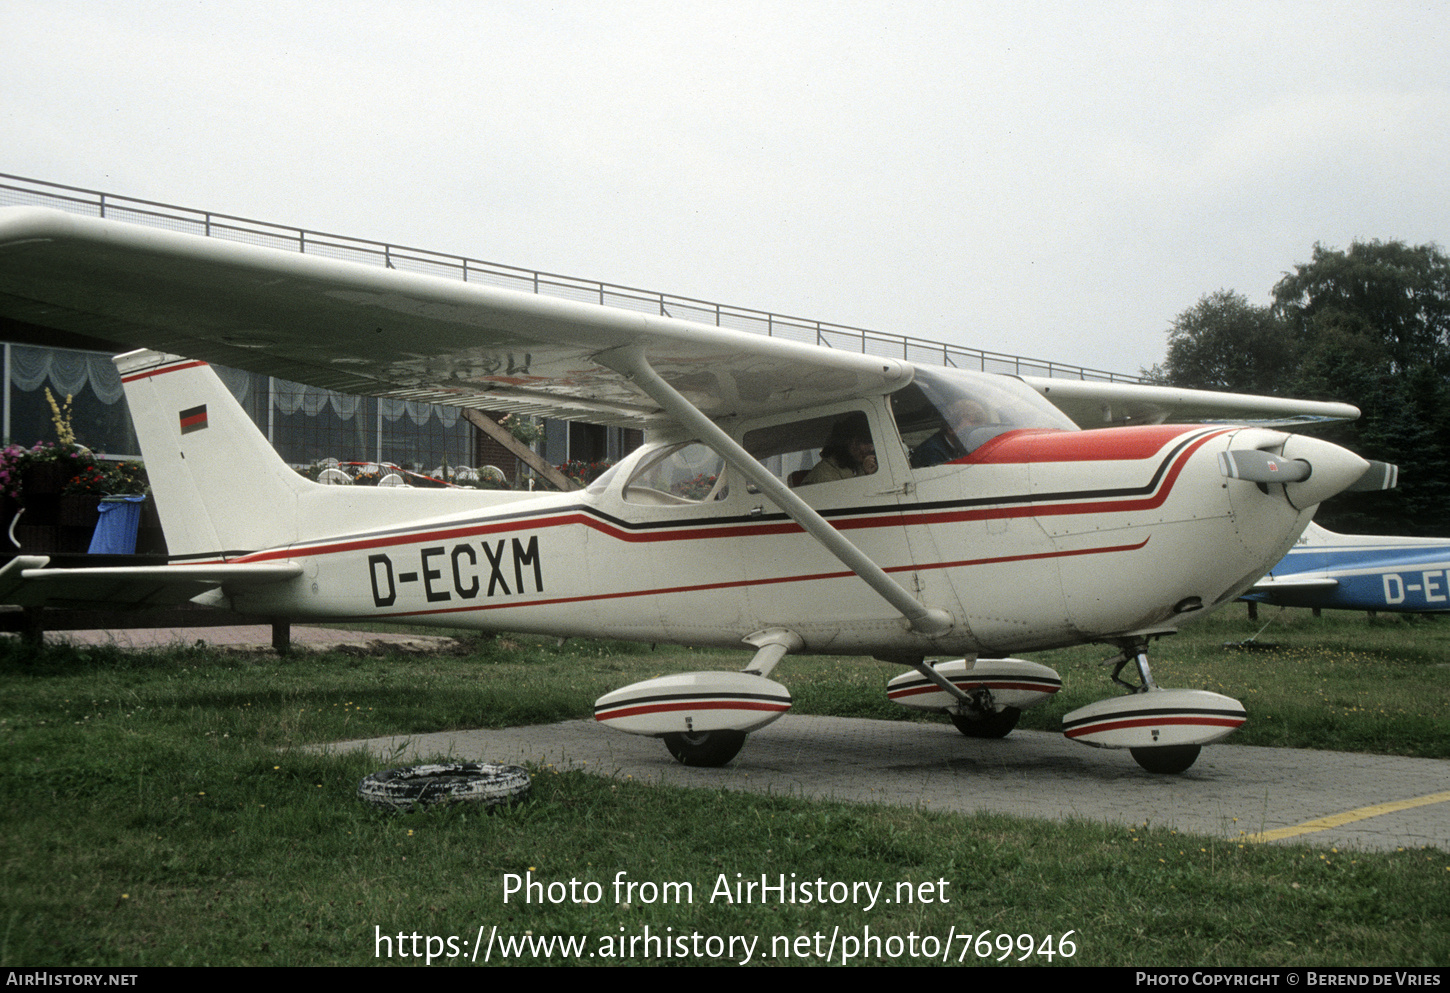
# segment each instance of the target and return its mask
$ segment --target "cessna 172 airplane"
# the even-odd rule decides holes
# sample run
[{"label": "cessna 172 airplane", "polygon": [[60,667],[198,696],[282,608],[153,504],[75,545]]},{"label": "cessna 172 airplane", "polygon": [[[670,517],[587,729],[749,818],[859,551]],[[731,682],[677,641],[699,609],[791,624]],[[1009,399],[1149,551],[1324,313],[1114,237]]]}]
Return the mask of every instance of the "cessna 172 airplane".
[{"label": "cessna 172 airplane", "polygon": [[1243,599],[1285,606],[1388,612],[1421,613],[1450,611],[1450,539],[1335,534],[1312,522],[1284,559],[1244,595]]},{"label": "cessna 172 airplane", "polygon": [[[17,557],[0,574],[0,599],[23,604],[214,602],[264,616],[374,619],[756,650],[743,672],[668,676],[625,687],[598,700],[595,717],[618,730],[660,737],[681,762],[718,766],[791,704],[788,690],[767,677],[787,653],[873,655],[908,667],[886,690],[899,703],[943,711],[969,736],[999,737],[1061,684],[1055,671],[1010,654],[1093,641],[1117,647],[1113,681],[1128,691],[1067,714],[1064,733],[1086,744],[1127,749],[1149,771],[1178,772],[1245,719],[1241,703],[1213,692],[1159,689],[1148,666],[1148,642],[1243,594],[1293,545],[1321,501],[1345,489],[1381,487],[1390,471],[1329,443],[1241,420],[1282,424],[1358,416],[1346,405],[933,369],[618,309],[31,208],[0,210],[0,318],[135,350],[117,359],[172,558],[168,566],[55,570],[43,557]],[[582,492],[552,494],[317,486],[286,467],[206,364],[211,361],[353,393],[644,427],[647,442]]]}]

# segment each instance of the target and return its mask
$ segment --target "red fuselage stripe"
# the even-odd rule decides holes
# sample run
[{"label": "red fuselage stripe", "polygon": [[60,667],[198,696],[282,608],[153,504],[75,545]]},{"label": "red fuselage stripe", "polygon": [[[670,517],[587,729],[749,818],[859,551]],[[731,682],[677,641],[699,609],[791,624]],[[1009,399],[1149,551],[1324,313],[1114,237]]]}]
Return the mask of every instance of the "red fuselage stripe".
[{"label": "red fuselage stripe", "polygon": [[680,701],[680,702],[652,704],[635,707],[623,707],[596,714],[596,720],[601,722],[632,716],[683,711],[732,709],[774,712],[783,712],[790,709],[790,704],[774,704],[738,701],[701,702],[693,701]]},{"label": "red fuselage stripe", "polygon": [[[1012,690],[1035,691],[1051,694],[1060,690],[1060,684],[979,681],[971,682],[954,682],[955,686],[965,691],[980,688],[987,688],[993,690]],[[936,692],[944,692],[934,684],[928,683],[923,685],[889,692],[888,697],[892,699]]]},{"label": "red fuselage stripe", "polygon": [[200,360],[166,365],[140,373],[122,378],[123,383],[128,383],[139,380],[191,368],[206,366],[208,363]]},{"label": "red fuselage stripe", "polygon": [[1245,723],[1246,718],[1216,718],[1204,716],[1184,716],[1180,717],[1141,718],[1116,721],[1107,721],[1072,729],[1064,732],[1065,736],[1074,738],[1089,734],[1128,728],[1174,725],[1195,725],[1209,727],[1223,727],[1236,728]]},{"label": "red fuselage stripe", "polygon": [[1197,424],[1094,429],[1080,432],[1048,431],[1020,431],[1004,433],[989,441],[964,458],[957,460],[957,464],[1009,464],[1096,461],[1137,461],[1152,458],[1168,443],[1184,434],[1201,429]]},{"label": "red fuselage stripe", "polygon": [[[272,549],[247,555],[236,560],[247,562],[297,558],[470,538],[489,534],[575,525],[587,527],[623,542],[665,542],[804,533],[792,520],[758,525],[705,526],[671,530],[660,533],[636,533],[615,526],[580,511],[572,510],[532,519],[517,519],[489,524],[472,522],[405,534],[330,541],[311,546]],[[971,510],[950,510],[916,513],[900,510],[832,523],[835,528],[842,531],[884,527],[903,527],[982,520],[1132,511],[1158,508],[1165,502],[1183,468],[1194,452],[1220,431],[1203,436],[1180,452],[1154,494],[1138,499],[1093,500],[1074,503],[1032,504]]]},{"label": "red fuselage stripe", "polygon": [[[586,527],[621,541],[633,543],[691,541],[711,539],[805,533],[796,523],[788,521],[763,525],[742,525],[675,529],[662,533],[637,534],[614,526],[580,511],[567,511],[560,514],[529,519],[517,519],[491,524],[468,523],[426,531],[379,537],[337,540],[308,547],[275,548],[247,555],[237,561],[259,561],[305,557],[471,538],[484,535],[576,525]],[[1169,473],[1165,483],[1154,496],[1137,500],[1118,500],[918,513],[898,512],[832,523],[838,531],[886,527],[903,527],[985,520],[1130,511],[1156,508],[1164,502],[1188,454],[1198,447],[1195,443]]]}]

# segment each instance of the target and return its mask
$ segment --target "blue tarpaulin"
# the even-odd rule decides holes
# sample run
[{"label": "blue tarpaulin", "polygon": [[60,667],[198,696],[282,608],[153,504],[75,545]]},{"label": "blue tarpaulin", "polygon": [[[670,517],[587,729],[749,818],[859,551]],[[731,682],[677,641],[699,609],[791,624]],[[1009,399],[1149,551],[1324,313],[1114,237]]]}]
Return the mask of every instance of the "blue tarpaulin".
[{"label": "blue tarpaulin", "polygon": [[100,516],[88,552],[92,554],[134,554],[136,545],[142,504],[146,498],[143,494],[122,496],[106,496],[100,501],[99,508]]}]

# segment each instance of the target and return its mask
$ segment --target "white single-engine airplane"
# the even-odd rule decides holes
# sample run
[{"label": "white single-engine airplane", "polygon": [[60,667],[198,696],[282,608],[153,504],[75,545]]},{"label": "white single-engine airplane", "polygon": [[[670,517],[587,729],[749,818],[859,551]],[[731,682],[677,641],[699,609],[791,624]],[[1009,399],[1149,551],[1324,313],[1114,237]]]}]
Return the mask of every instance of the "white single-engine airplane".
[{"label": "white single-engine airplane", "polygon": [[1450,539],[1337,534],[1311,523],[1290,552],[1244,595],[1243,599],[1285,606],[1348,610],[1423,613],[1450,611]]},{"label": "white single-engine airplane", "polygon": [[[0,210],[0,318],[148,350],[121,355],[118,362],[173,562],[161,568],[52,569],[43,558],[16,558],[0,575],[0,599],[27,604],[214,602],[259,615],[382,620],[756,649],[744,672],[660,677],[603,696],[595,716],[620,730],[659,737],[686,764],[720,765],[791,704],[787,689],[767,676],[786,653],[874,655],[912,668],[887,688],[893,700],[948,713],[966,735],[1005,736],[1023,708],[1049,698],[1060,684],[1052,669],[1006,655],[1095,641],[1119,648],[1113,680],[1130,691],[1067,714],[1064,733],[1087,744],[1128,749],[1147,770],[1178,773],[1245,719],[1239,702],[1212,692],[1158,689],[1148,668],[1147,642],[1244,593],[1294,544],[1322,500],[1345,489],[1380,487],[1390,472],[1332,444],[1241,421],[1291,423],[1358,416],[1354,407],[1139,386],[1011,377],[916,367],[906,361],[815,347],[662,317],[31,208]],[[644,427],[647,442],[582,492],[556,494],[329,487],[307,482],[283,463],[206,364],[211,361],[352,393]],[[1239,423],[1168,424],[1191,416]],[[1117,678],[1131,663],[1137,684]]]}]

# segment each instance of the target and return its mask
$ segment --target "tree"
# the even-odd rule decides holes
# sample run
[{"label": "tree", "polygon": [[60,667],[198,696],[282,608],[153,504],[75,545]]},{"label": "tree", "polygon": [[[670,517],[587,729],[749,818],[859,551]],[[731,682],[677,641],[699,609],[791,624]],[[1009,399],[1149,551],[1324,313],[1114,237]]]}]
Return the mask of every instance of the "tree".
[{"label": "tree", "polygon": [[1206,296],[1173,321],[1165,362],[1150,373],[1169,385],[1342,401],[1360,407],[1360,421],[1324,427],[1322,435],[1370,459],[1393,462],[1401,467],[1400,489],[1392,494],[1347,495],[1330,500],[1318,517],[1332,529],[1405,534],[1450,534],[1450,259],[1435,244],[1409,246],[1401,242],[1354,242],[1347,252],[1316,245],[1310,262],[1297,265],[1274,286],[1272,307],[1256,308],[1239,294],[1223,291]]},{"label": "tree", "polygon": [[1424,363],[1442,374],[1450,373],[1450,259],[1434,244],[1416,246],[1377,241],[1353,243],[1347,252],[1327,249],[1316,243],[1311,263],[1298,265],[1273,288],[1274,311],[1291,325],[1296,336],[1312,350],[1326,336],[1333,348],[1349,344],[1366,360],[1383,365],[1390,373],[1404,373]]},{"label": "tree", "polygon": [[1348,495],[1329,502],[1319,516],[1329,528],[1387,533],[1437,534],[1450,528],[1450,382],[1450,259],[1434,244],[1416,246],[1379,241],[1355,242],[1346,252],[1315,245],[1310,263],[1298,265],[1273,288],[1274,310],[1290,327],[1299,349],[1292,386],[1296,396],[1347,401],[1361,408],[1361,420],[1328,430],[1326,436],[1366,457],[1396,463],[1401,469],[1399,489],[1391,494]]},{"label": "tree", "polygon": [[1450,478],[1450,450],[1443,440],[1450,422],[1450,384],[1426,362],[1406,374],[1382,377],[1373,391],[1361,399],[1362,417],[1358,423],[1359,449],[1368,457],[1393,462],[1400,468],[1400,486],[1392,492],[1351,495],[1330,501],[1321,517],[1334,529],[1417,535],[1444,535],[1450,526],[1450,495],[1445,484]]},{"label": "tree", "polygon": [[1295,347],[1287,323],[1269,307],[1255,307],[1240,293],[1222,290],[1202,297],[1194,307],[1179,314],[1171,325],[1166,360],[1147,374],[1162,383],[1193,388],[1257,394],[1283,393],[1281,386],[1294,362]]}]

